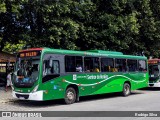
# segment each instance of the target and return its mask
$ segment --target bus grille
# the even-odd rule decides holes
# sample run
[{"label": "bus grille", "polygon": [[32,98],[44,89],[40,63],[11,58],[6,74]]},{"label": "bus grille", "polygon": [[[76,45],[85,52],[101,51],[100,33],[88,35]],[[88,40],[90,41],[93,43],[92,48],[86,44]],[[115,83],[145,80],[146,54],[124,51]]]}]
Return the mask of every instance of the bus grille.
[{"label": "bus grille", "polygon": [[16,93],[16,97],[18,98],[22,97],[26,99],[30,98],[29,97],[29,95],[25,95],[19,94]]}]

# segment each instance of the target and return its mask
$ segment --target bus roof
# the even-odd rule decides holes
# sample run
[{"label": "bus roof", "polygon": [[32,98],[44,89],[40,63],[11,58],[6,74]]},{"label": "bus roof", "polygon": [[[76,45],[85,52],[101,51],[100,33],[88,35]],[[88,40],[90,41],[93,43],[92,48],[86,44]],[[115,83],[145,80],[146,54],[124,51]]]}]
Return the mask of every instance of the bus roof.
[{"label": "bus roof", "polygon": [[152,59],[150,59],[148,60],[148,64],[159,64],[160,63],[160,59],[156,58]]},{"label": "bus roof", "polygon": [[96,50],[81,51],[69,50],[59,49],[45,48],[41,49],[44,51],[42,52],[55,53],[69,55],[77,55],[92,56],[103,56],[117,58],[122,58],[137,59],[141,59],[145,60],[148,58],[144,56],[127,55],[125,55],[121,52],[112,51]]},{"label": "bus roof", "polygon": [[122,52],[112,51],[99,50],[87,50],[87,52],[91,52],[103,54],[112,54],[119,55],[123,55],[123,53]]},{"label": "bus roof", "polygon": [[147,58],[144,56],[127,55],[125,55],[121,52],[113,51],[97,50],[92,50],[82,51],[68,50],[60,49],[44,48],[31,48],[27,49],[18,51],[20,52],[35,51],[39,51],[51,53],[63,54],[68,55],[76,55],[91,56],[102,56],[117,58],[121,58],[136,59],[142,59],[146,60]]},{"label": "bus roof", "polygon": [[30,49],[21,50],[18,52],[22,52],[33,51],[40,51],[44,49],[42,48],[28,48]]},{"label": "bus roof", "polygon": [[149,61],[160,61],[160,59],[156,58],[152,59],[147,60]]}]

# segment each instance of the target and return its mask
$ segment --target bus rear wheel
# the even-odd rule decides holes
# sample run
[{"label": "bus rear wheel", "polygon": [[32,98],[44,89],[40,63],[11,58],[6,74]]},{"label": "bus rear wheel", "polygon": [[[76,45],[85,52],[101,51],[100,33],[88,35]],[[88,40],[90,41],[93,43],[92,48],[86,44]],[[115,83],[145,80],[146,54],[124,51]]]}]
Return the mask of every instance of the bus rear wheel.
[{"label": "bus rear wheel", "polygon": [[123,90],[122,95],[125,96],[129,96],[131,93],[131,88],[129,83],[124,83],[123,88]]},{"label": "bus rear wheel", "polygon": [[64,99],[66,104],[73,104],[76,100],[76,95],[77,97],[75,89],[71,87],[70,87],[68,88],[67,89],[65,95],[65,99]]}]

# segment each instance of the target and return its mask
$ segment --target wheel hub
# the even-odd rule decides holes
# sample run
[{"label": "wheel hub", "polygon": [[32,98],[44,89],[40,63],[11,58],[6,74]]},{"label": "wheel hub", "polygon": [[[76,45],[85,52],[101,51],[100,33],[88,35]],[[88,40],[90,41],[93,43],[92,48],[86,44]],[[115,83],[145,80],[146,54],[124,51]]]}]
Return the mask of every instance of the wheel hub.
[{"label": "wheel hub", "polygon": [[125,86],[125,93],[128,94],[129,94],[129,86]]},{"label": "wheel hub", "polygon": [[67,94],[67,98],[70,100],[73,100],[74,99],[74,95],[73,92],[69,91]]}]

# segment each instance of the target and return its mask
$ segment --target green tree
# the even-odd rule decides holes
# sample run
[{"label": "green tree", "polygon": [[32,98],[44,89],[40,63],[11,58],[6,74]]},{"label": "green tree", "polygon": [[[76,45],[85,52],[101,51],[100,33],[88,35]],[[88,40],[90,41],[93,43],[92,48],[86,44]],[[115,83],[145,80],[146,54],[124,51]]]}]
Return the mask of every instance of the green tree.
[{"label": "green tree", "polygon": [[44,0],[11,0],[1,0],[0,7],[0,39],[1,49],[8,50],[8,44],[15,44],[12,49],[15,49],[16,44],[18,44],[17,49],[21,49],[18,46],[29,44],[33,47],[48,47],[66,49],[84,50],[93,49],[113,50],[117,51],[121,51],[127,54],[135,54],[144,51],[147,56],[151,55],[158,57],[160,52],[157,52],[159,48],[160,38],[159,32],[160,28],[160,18],[159,14],[160,8],[160,4],[159,0],[138,0],[140,1],[134,0]]},{"label": "green tree", "polygon": [[115,50],[125,52],[127,53],[129,49],[129,51],[133,53],[134,51],[132,50],[130,51],[130,45],[134,43],[133,37],[134,38],[139,32],[139,28],[140,26],[138,22],[137,15],[138,14],[137,11],[133,10],[132,10],[131,6],[133,3],[133,1],[124,0],[120,1],[116,0],[108,0],[110,1],[102,0],[98,0],[100,1],[96,1],[97,8],[96,13],[97,17],[95,17],[96,19],[96,23],[98,30],[99,41],[101,41],[101,46],[99,47],[110,50]]},{"label": "green tree", "polygon": [[8,42],[12,44],[13,43],[18,43],[20,38],[20,35],[23,31],[23,29],[21,25],[20,24],[20,23],[17,18],[18,10],[20,6],[19,2],[18,2],[15,0],[9,1],[11,0],[1,0],[0,3],[1,8],[0,11],[0,47],[1,45],[0,50],[1,52],[2,50]]},{"label": "green tree", "polygon": [[159,36],[160,37],[158,34],[159,34],[158,27],[158,23],[155,18],[153,13],[153,9],[151,9],[151,2],[153,1],[147,0],[139,0],[141,1],[136,1],[135,4],[135,8],[139,13],[139,15],[137,16],[139,24],[140,24],[139,34],[136,39],[138,42],[139,40],[139,46],[138,50],[140,51],[144,50],[147,56],[148,55],[157,56],[159,55],[155,52],[158,50],[157,46],[158,45],[156,44],[160,42]]}]

